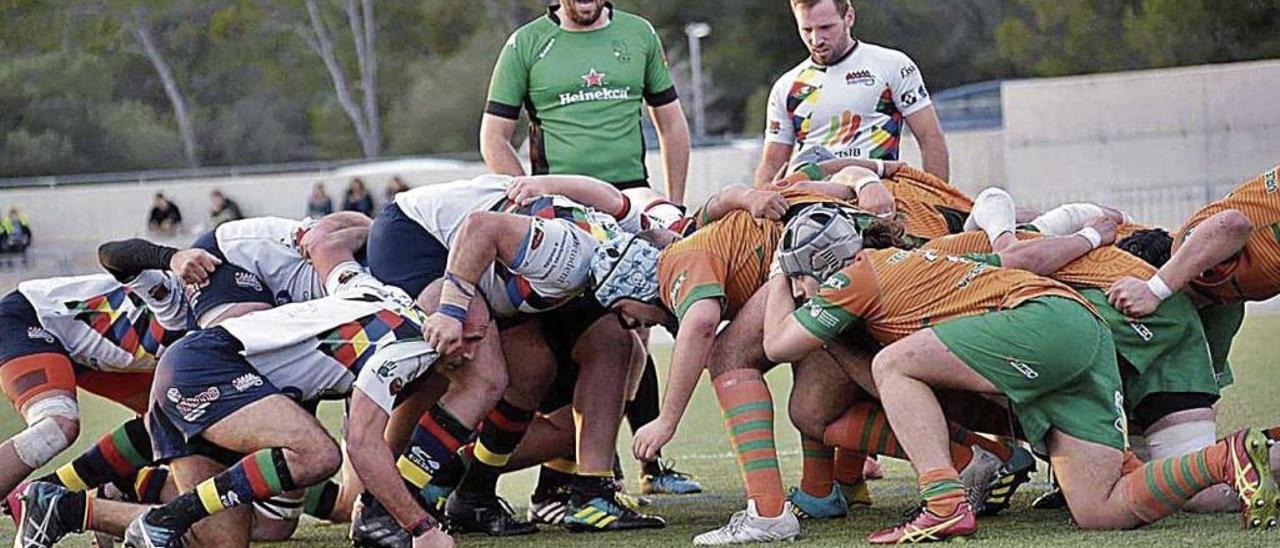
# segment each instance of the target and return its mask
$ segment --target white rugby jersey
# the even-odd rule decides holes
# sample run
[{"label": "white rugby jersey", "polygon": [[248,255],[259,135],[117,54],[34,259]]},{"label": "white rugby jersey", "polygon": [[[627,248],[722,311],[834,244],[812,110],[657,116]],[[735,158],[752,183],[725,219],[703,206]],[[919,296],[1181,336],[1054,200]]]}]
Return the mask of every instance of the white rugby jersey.
[{"label": "white rugby jersey", "polygon": [[439,355],[420,339],[425,315],[403,291],[376,281],[368,274],[360,274],[357,278],[344,283],[330,295],[304,302],[287,304],[223,321],[219,326],[241,342],[246,360],[276,387],[304,401],[347,397],[356,385],[388,411],[401,387],[425,373]]},{"label": "white rugby jersey", "polygon": [[[546,196],[522,206],[507,200],[506,191],[513,178],[501,175],[484,175],[474,179],[424,186],[397,195],[396,202],[405,214],[420,225],[447,248],[451,248],[459,226],[471,212],[496,211],[531,216],[557,225],[546,230],[535,228],[533,240],[527,243],[526,263],[520,268],[510,269],[494,264],[477,284],[496,316],[509,317],[519,313],[536,313],[556,308],[584,291],[589,280],[589,261],[600,243],[621,232],[622,228],[613,217],[561,196]],[[554,230],[567,224],[579,231]]]},{"label": "white rugby jersey", "polygon": [[126,285],[107,274],[41,279],[21,282],[16,289],[32,304],[44,333],[29,331],[28,337],[52,337],[62,344],[74,362],[91,369],[107,371],[148,371],[154,369],[158,358],[165,348],[184,334],[189,316],[181,282],[171,273],[150,270],[143,272]]},{"label": "white rugby jersey", "polygon": [[303,221],[274,217],[260,217],[227,222],[215,228],[215,236],[219,248],[229,263],[258,275],[267,285],[277,304],[307,301],[324,295],[323,281],[319,276],[314,266],[302,256],[299,240],[306,231]]},{"label": "white rugby jersey", "polygon": [[860,41],[846,56],[831,65],[821,65],[807,58],[776,81],[770,93],[764,141],[792,146],[792,158],[810,147],[823,147],[840,158],[898,160],[903,118],[931,105],[931,99],[918,68],[908,56],[899,51]]}]

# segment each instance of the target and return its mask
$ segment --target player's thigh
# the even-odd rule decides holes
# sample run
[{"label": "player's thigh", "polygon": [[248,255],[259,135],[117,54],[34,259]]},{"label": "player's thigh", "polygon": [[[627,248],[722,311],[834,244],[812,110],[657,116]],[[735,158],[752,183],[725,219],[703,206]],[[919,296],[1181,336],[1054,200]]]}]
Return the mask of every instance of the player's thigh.
[{"label": "player's thigh", "polygon": [[762,372],[771,369],[774,364],[764,355],[763,340],[765,291],[757,291],[727,326],[716,336],[708,366],[712,379],[729,370],[751,368]]},{"label": "player's thigh", "polygon": [[985,393],[999,393],[994,385],[948,348],[930,328],[916,332],[886,347],[877,354],[873,361],[872,370],[878,386],[887,375],[902,375],[921,381],[935,388],[945,388]]},{"label": "player's thigh", "polygon": [[303,454],[315,455],[325,451],[338,451],[336,444],[316,418],[291,399],[281,394],[274,394],[252,402],[220,419],[206,428],[201,435],[206,441],[229,450],[247,454],[267,447],[281,447],[288,448]]},{"label": "player's thigh", "polygon": [[834,358],[823,349],[812,353],[804,359],[792,364],[794,380],[788,406],[789,415],[794,425],[803,433],[812,437],[818,437],[827,425],[839,417],[854,401],[868,398],[865,394],[841,368]]}]

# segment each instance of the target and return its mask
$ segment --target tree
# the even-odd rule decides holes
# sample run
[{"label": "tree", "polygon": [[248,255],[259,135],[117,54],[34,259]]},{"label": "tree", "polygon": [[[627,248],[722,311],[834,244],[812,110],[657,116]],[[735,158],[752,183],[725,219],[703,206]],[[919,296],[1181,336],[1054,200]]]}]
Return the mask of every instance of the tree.
[{"label": "tree", "polygon": [[178,82],[170,65],[156,44],[149,11],[143,5],[134,5],[124,20],[123,24],[154,68],[171,105],[183,147],[184,156],[189,167],[198,167],[200,163],[194,125],[187,98]]},{"label": "tree", "polygon": [[358,82],[363,99],[359,105],[354,98],[348,77],[336,50],[333,36],[326,22],[321,9],[315,0],[307,0],[306,5],[310,26],[300,31],[304,41],[322,60],[330,76],[339,104],[353,125],[366,158],[375,158],[381,155],[381,122],[378,109],[377,90],[377,26],[374,22],[373,0],[345,0],[346,14],[352,37],[359,77]]}]

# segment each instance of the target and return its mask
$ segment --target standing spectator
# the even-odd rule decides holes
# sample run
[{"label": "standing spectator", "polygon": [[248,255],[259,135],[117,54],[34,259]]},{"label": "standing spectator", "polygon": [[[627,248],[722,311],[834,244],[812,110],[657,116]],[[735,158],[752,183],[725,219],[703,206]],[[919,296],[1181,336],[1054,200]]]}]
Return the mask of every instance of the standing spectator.
[{"label": "standing spectator", "polygon": [[24,252],[32,242],[32,234],[27,216],[19,210],[18,206],[12,206],[0,224],[4,232],[4,239],[0,246],[0,251],[7,252]]},{"label": "standing spectator", "polygon": [[616,9],[603,0],[590,2],[562,0],[549,8],[547,14],[518,29],[506,43],[494,68],[481,129],[481,152],[490,171],[516,176],[525,174],[511,141],[522,104],[531,105],[530,158],[534,174],[575,174],[593,176],[623,189],[649,186],[644,161],[644,144],[640,126],[641,99],[648,105],[658,133],[669,200],[681,204],[684,199],[690,143],[689,129],[674,87],[659,38],[648,20]]},{"label": "standing spectator", "polygon": [[394,201],[395,196],[400,193],[410,190],[410,187],[398,176],[394,176],[391,182],[386,186],[385,193],[386,203],[390,203]]},{"label": "standing spectator", "polygon": [[357,211],[363,213],[368,216],[372,216],[374,207],[372,196],[367,191],[363,181],[359,178],[354,178],[351,181],[343,199],[343,210],[350,211]]},{"label": "standing spectator", "polygon": [[790,159],[795,169],[795,157],[815,147],[822,147],[840,158],[895,160],[899,159],[899,145],[904,119],[918,141],[922,152],[924,170],[944,180],[949,179],[949,156],[945,138],[921,74],[914,62],[902,52],[856,40],[851,35],[857,13],[848,0],[790,0],[799,33],[811,56],[777,80],[768,99],[764,151],[754,179],[757,186],[774,180]]},{"label": "standing spectator", "polygon": [[182,216],[179,208],[162,193],[158,192],[154,195],[153,206],[149,215],[148,226],[151,231],[165,235],[172,236],[176,233],[182,222]]},{"label": "standing spectator", "polygon": [[216,227],[226,222],[231,221],[239,220],[243,218],[241,210],[237,203],[233,200],[228,198],[219,190],[214,190],[211,194],[211,206],[210,215],[213,226]]},{"label": "standing spectator", "polygon": [[[690,146],[689,130],[659,38],[649,21],[615,8],[604,0],[559,0],[546,14],[516,30],[503,48],[494,68],[481,127],[481,154],[492,172],[516,176],[525,174],[511,141],[522,105],[528,105],[531,122],[529,152],[533,174],[573,174],[591,176],[623,189],[650,186],[644,160],[645,146],[641,130],[642,102],[646,104],[658,132],[668,198],[678,204],[684,201]],[[533,497],[537,508],[554,508],[560,483],[568,484],[570,517],[589,499],[591,481],[614,474],[609,468],[589,470],[581,460],[577,463],[577,479],[544,466]],[[626,418],[634,432],[659,416],[659,397],[656,372],[651,358],[647,361],[636,397],[626,405]],[[688,476],[663,465],[656,459],[643,463],[642,484],[646,493],[694,493],[702,488]],[[617,508],[608,518],[610,523],[650,523],[657,519],[623,509],[610,502],[601,507]]]},{"label": "standing spectator", "polygon": [[327,193],[322,182],[318,182],[314,184],[313,189],[307,201],[307,216],[318,219],[333,212],[333,201]]}]

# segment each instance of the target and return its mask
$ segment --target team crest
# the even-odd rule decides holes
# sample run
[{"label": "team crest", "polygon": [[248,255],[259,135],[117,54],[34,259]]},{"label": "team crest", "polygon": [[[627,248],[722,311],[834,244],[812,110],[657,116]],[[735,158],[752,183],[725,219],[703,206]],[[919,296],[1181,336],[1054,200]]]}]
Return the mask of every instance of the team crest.
[{"label": "team crest", "polygon": [[625,41],[619,40],[614,40],[612,43],[614,57],[621,63],[629,63],[632,59],[632,57],[628,46]]}]

